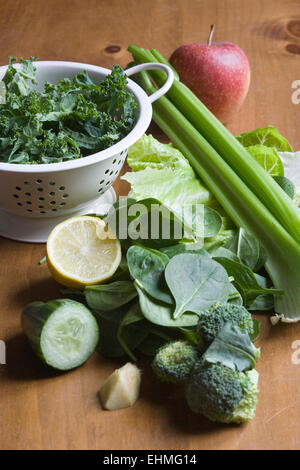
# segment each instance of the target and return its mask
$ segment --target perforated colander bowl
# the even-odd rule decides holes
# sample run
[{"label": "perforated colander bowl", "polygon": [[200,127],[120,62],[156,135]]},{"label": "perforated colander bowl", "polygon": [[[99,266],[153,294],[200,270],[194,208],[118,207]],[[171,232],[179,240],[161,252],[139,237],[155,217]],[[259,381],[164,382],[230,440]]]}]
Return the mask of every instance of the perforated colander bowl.
[{"label": "perforated colander bowl", "polygon": [[[138,107],[135,126],[129,134],[118,143],[104,150],[89,156],[74,160],[59,163],[32,165],[0,163],[0,235],[16,240],[31,242],[45,242],[50,232],[55,225],[66,218],[86,213],[96,212],[100,206],[112,204],[115,200],[116,196],[111,186],[117,177],[125,161],[129,146],[135,143],[147,129],[152,117],[152,108],[151,103],[163,95],[171,86],[174,78],[172,70],[163,64],[152,63],[139,65],[131,68],[126,71],[127,76],[148,69],[163,69],[167,74],[167,79],[163,87],[149,97],[135,82],[129,79],[127,89],[134,94]],[[96,66],[80,63],[52,61],[35,62],[36,70],[37,90],[41,91],[46,81],[56,83],[63,78],[70,78],[85,70],[95,82],[103,80],[112,70]],[[0,79],[5,73],[7,66],[0,68]]]}]

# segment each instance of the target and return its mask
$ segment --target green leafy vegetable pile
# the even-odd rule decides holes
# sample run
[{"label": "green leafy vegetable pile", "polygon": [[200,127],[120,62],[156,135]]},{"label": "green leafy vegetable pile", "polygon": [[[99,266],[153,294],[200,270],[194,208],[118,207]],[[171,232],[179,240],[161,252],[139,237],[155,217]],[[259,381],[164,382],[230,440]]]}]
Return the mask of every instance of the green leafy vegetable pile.
[{"label": "green leafy vegetable pile", "polygon": [[[241,320],[237,326],[251,335],[257,335],[257,326],[246,309],[255,310],[271,310],[274,306],[274,295],[281,291],[273,288],[263,268],[266,258],[265,250],[255,238],[244,230],[236,228],[210,193],[196,176],[189,164],[180,152],[170,145],[160,143],[151,136],[144,136],[129,149],[129,163],[133,171],[124,175],[124,179],[131,180],[131,190],[127,199],[121,199],[114,204],[114,211],[99,216],[110,225],[112,214],[116,214],[116,233],[120,236],[121,216],[125,217],[129,234],[131,223],[140,228],[139,237],[121,239],[123,258],[119,269],[109,283],[85,288],[83,292],[68,290],[63,294],[82,294],[88,306],[97,316],[100,326],[100,340],[98,350],[106,357],[117,357],[126,353],[135,361],[137,351],[153,356],[159,347],[172,340],[184,340],[198,345],[200,352],[209,346],[208,335],[203,325],[205,320],[208,329],[215,316],[205,314],[218,303],[227,307],[216,309],[216,316],[224,317],[223,323],[219,320],[219,329],[225,321],[233,321],[243,313]],[[179,240],[171,236],[175,230],[170,231],[170,238],[164,239],[159,229],[157,238],[151,238],[151,225],[148,221],[153,205],[163,208],[173,224],[181,224],[180,209],[187,204],[196,204],[205,200],[203,215],[203,228],[201,241],[190,224]],[[153,171],[155,175],[150,192],[148,186],[140,184],[139,176],[143,182],[145,171]],[[181,187],[180,175],[189,175],[191,186],[186,182],[186,191]],[[146,215],[132,210],[136,203],[146,209]],[[187,194],[191,197],[180,202],[180,194]],[[166,169],[170,179],[159,178],[160,173],[166,176]],[[204,334],[198,333],[201,323]],[[164,185],[154,183],[158,181],[164,181]]]},{"label": "green leafy vegetable pile", "polygon": [[13,64],[17,59],[11,57],[8,68],[1,82],[0,121],[0,161],[4,162],[22,164],[43,164],[59,162],[80,158],[107,148],[116,143],[127,135],[134,126],[135,118],[136,103],[132,94],[126,90],[127,79],[121,67],[114,66],[111,73],[101,82],[97,84],[92,81],[86,71],[78,74],[71,80],[67,78],[60,80],[57,84],[45,83],[43,91],[39,92],[31,85],[36,85],[34,58],[27,60],[21,60],[18,69]]},{"label": "green leafy vegetable pile", "polygon": [[[121,219],[126,215],[127,226],[126,237],[121,239],[123,258],[119,269],[109,283],[85,288],[83,292],[68,290],[63,293],[83,295],[86,303],[98,319],[100,327],[99,351],[105,358],[126,355],[136,361],[138,352],[154,357],[152,365],[154,373],[163,381],[173,383],[185,383],[185,397],[190,408],[213,421],[242,423],[254,418],[258,395],[256,364],[261,352],[251,343],[259,336],[259,321],[251,317],[250,311],[274,310],[274,295],[281,295],[283,291],[272,287],[272,282],[264,268],[268,258],[268,253],[261,241],[245,229],[237,227],[194,171],[181,152],[170,144],[162,144],[149,135],[144,135],[129,149],[128,162],[132,171],[122,177],[131,184],[130,195],[114,204],[116,235],[121,236]],[[175,227],[183,223],[180,214],[183,207],[197,205],[203,206],[201,238],[194,229],[195,215],[186,221],[181,239],[175,237]],[[152,236],[149,219],[154,204],[171,220],[170,238],[164,239],[160,225],[156,238]],[[267,134],[270,138],[264,142],[265,146],[273,144],[275,153],[279,142],[288,149],[288,145],[275,129],[270,127],[239,136],[247,144]],[[284,178],[281,163],[274,166],[274,152],[270,160],[258,158],[257,162],[267,170],[273,164],[272,177]],[[112,221],[110,212],[99,216],[109,225]],[[133,223],[138,236],[131,238],[129,230]],[[142,206],[146,212],[132,210],[136,204]]]},{"label": "green leafy vegetable pile", "polygon": [[[274,286],[279,290],[275,298],[275,310],[278,320],[293,322],[300,320],[300,213],[291,197],[292,192],[288,188],[286,181],[278,178],[283,176],[283,169],[278,157],[279,153],[292,150],[289,145],[274,128],[258,129],[247,135],[233,136],[188,88],[177,78],[166,95],[153,104],[153,117],[155,121],[191,164],[194,170],[222,206],[231,220],[239,227],[252,234],[263,247],[267,254],[266,268]],[[250,274],[247,269],[239,270],[239,283],[244,297],[248,303],[265,281]],[[165,81],[165,73],[160,71],[152,71],[139,74],[137,80],[150,95],[156,90],[153,81],[160,87]],[[144,50],[132,45],[128,49],[132,54],[134,61],[139,64],[144,63],[166,61],[153,50]],[[226,261],[226,269],[230,276],[237,276],[235,261]]]}]

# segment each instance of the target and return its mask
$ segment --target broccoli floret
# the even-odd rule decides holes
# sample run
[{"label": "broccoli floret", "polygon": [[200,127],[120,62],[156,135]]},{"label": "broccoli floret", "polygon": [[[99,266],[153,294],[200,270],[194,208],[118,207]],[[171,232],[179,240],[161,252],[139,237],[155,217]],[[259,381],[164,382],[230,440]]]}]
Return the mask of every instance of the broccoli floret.
[{"label": "broccoli floret", "polygon": [[249,421],[254,418],[257,402],[258,387],[257,389],[259,374],[255,369],[250,370],[244,373],[249,380],[241,401],[237,409],[235,410],[233,422],[241,423]]},{"label": "broccoli floret", "polygon": [[185,389],[186,398],[189,406],[194,412],[200,413],[212,421],[218,421],[224,423],[229,423],[233,422],[240,423],[250,421],[255,415],[257,400],[258,388],[257,390],[258,374],[256,370],[241,372],[231,369],[219,363],[215,364],[210,363],[200,360],[195,365]]},{"label": "broccoli floret", "polygon": [[197,348],[186,341],[178,340],[166,344],[160,348],[156,354],[152,363],[152,367],[154,372],[162,381],[174,383],[178,383],[186,381],[188,378],[194,365],[199,357]]},{"label": "broccoli floret", "polygon": [[227,322],[231,322],[234,326],[238,326],[243,331],[247,331],[250,335],[254,330],[253,321],[251,315],[244,307],[230,303],[223,304],[218,302],[214,306],[200,314],[197,329],[198,348],[202,353],[212,342],[216,337],[221,329]]}]

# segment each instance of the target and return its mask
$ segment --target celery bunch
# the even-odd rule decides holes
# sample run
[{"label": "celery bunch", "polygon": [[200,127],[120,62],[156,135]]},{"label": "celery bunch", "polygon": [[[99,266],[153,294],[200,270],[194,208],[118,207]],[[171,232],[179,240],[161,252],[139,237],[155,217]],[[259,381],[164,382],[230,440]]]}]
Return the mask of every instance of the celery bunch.
[{"label": "celery bunch", "polygon": [[[300,320],[300,212],[293,202],[267,172],[258,164],[238,141],[186,86],[176,79],[166,97],[160,98],[153,106],[153,119],[190,162],[194,169],[234,222],[253,234],[266,249],[268,256],[266,267],[275,287],[284,291],[284,295],[276,295],[275,309],[282,321],[293,322]],[[165,73],[153,70],[149,75],[143,71],[137,79],[149,95],[155,91],[153,80],[160,86],[165,80]],[[160,53],[142,50],[133,45],[127,49],[131,52],[136,63],[157,62],[167,62]]]}]

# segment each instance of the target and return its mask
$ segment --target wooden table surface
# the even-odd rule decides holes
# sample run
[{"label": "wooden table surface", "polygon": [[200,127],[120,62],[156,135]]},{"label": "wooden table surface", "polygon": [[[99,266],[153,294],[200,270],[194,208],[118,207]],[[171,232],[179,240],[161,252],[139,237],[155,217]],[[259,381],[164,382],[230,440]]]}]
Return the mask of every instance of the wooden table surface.
[{"label": "wooden table surface", "polygon": [[[157,383],[145,358],[138,363],[143,371],[141,397],[134,407],[114,412],[102,411],[96,394],[104,379],[125,360],[106,360],[96,354],[81,368],[66,374],[55,374],[41,364],[32,354],[21,332],[20,313],[25,304],[34,300],[47,300],[59,296],[60,288],[51,278],[45,265],[39,266],[38,262],[45,253],[45,246],[13,242],[2,238],[0,242],[0,279],[1,287],[0,318],[0,339],[7,343],[7,364],[0,367],[0,449],[300,449],[300,362],[300,355],[291,347],[300,337],[300,324],[271,326],[266,316],[262,316],[262,333],[258,342],[262,349],[262,357],[258,365],[260,375],[260,392],[256,418],[249,424],[240,426],[214,424],[189,411],[183,399],[182,388]],[[300,77],[300,1],[291,0],[12,0],[1,2],[0,27],[0,64],[6,64],[9,55],[26,58],[36,56],[43,60],[71,60],[110,67],[115,63],[125,66],[131,59],[126,47],[130,42],[146,48],[155,47],[167,56],[181,44],[206,40],[210,23],[216,23],[215,39],[232,41],[241,46],[249,57],[252,73],[250,92],[242,109],[229,126],[236,133],[273,124],[287,137],[295,149],[300,149],[300,134],[299,129],[300,107],[291,103],[291,83]],[[126,194],[128,187],[118,180],[114,186],[119,194]],[[155,135],[162,136],[153,125],[152,131]]]}]

